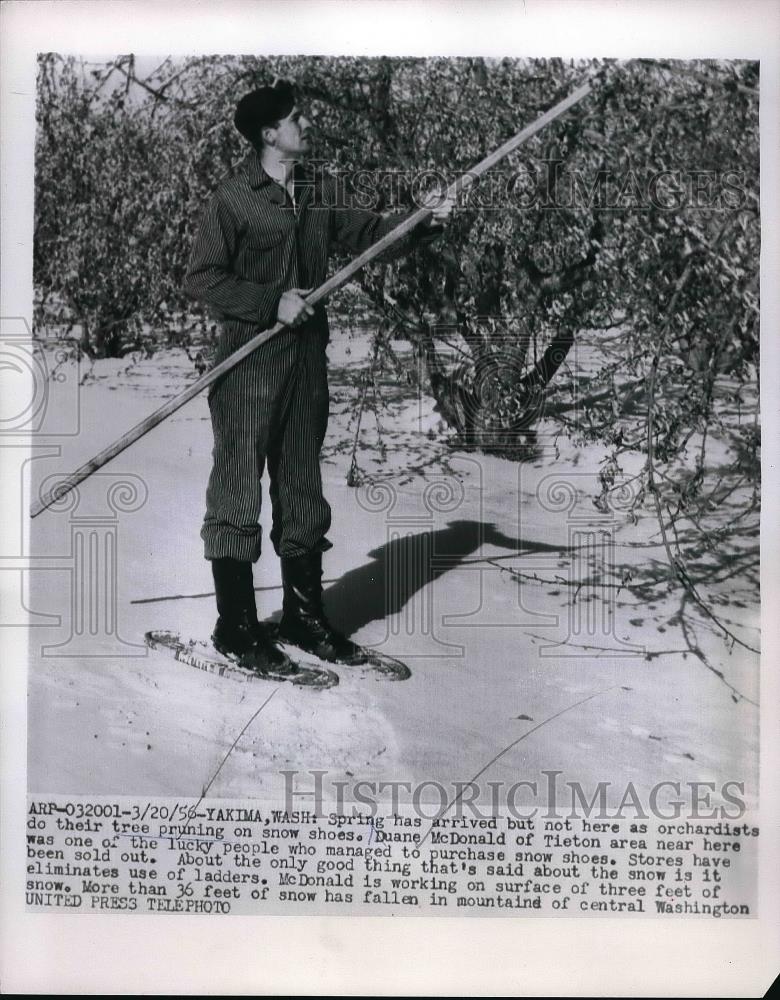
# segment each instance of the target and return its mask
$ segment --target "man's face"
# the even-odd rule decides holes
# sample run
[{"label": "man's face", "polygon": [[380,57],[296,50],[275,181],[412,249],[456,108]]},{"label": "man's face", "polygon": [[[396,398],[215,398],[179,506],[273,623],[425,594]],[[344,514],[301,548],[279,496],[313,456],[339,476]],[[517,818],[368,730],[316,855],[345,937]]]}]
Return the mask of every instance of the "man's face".
[{"label": "man's face", "polygon": [[307,134],[311,124],[296,105],[287,117],[280,120],[277,127],[273,130],[274,136],[273,144],[276,149],[283,157],[301,159],[308,153],[310,146]]}]

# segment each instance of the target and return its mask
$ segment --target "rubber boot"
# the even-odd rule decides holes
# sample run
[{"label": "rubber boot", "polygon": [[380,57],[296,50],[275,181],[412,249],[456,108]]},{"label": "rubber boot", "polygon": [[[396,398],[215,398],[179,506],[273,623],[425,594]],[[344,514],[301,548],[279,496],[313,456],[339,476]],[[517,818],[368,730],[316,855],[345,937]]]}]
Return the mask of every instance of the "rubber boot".
[{"label": "rubber boot", "polygon": [[252,563],[226,558],[211,560],[219,616],[212,637],[212,642],[216,650],[223,655],[237,660],[239,665],[263,675],[274,674],[280,675],[294,671],[295,667],[287,656],[274,642],[265,628],[258,622],[255,602],[252,569]]},{"label": "rubber boot", "polygon": [[326,617],[323,605],[322,584],[322,553],[318,550],[294,557],[281,557],[281,565],[284,596],[283,603],[283,613],[279,626],[280,637],[326,661],[356,664],[365,660],[365,655],[360,648],[331,626]]}]

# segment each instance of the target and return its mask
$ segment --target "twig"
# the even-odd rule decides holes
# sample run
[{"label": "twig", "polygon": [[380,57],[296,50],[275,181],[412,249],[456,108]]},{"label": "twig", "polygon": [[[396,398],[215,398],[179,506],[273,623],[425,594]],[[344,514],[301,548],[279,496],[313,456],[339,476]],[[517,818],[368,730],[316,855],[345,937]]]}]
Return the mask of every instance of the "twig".
[{"label": "twig", "polygon": [[680,616],[679,614],[681,630],[690,651],[704,666],[708,670],[712,673],[730,690],[735,701],[742,700],[746,701],[756,707],[760,707],[759,703],[743,694],[736,687],[726,680],[724,673],[710,664],[705,655],[700,648],[695,642],[692,643],[689,637],[689,628],[683,608],[685,601],[685,596],[681,603]]},{"label": "twig", "polygon": [[648,410],[646,421],[646,446],[647,458],[646,463],[648,491],[652,496],[661,533],[662,540],[670,568],[670,577],[679,581],[697,605],[722,631],[729,639],[750,651],[759,654],[759,650],[740,639],[726,627],[710,609],[698,593],[685,568],[681,554],[676,556],[672,551],[664,519],[660,495],[655,478],[656,474],[653,432],[655,411],[655,391],[660,359],[665,350],[667,336],[679,297],[688,278],[691,268],[690,258],[676,284],[675,289],[666,311],[667,319],[662,328],[662,334],[651,365],[650,375],[647,381]]},{"label": "twig", "polygon": [[371,365],[368,374],[364,375],[363,383],[357,416],[357,420],[350,461],[350,467],[347,478],[347,483],[352,486],[358,485],[360,472],[356,457],[363,414],[369,385],[373,382],[374,371],[376,363],[378,350],[378,341],[375,339]]}]

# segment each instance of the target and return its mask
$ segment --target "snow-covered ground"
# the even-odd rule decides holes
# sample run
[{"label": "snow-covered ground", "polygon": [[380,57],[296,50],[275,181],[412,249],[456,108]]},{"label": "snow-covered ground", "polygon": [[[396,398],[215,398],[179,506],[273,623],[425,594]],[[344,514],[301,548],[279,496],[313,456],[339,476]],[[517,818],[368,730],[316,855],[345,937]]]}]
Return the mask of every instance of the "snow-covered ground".
[{"label": "snow-covered ground", "polygon": [[[388,683],[339,668],[340,685],[323,693],[262,681],[240,682],[207,675],[142,646],[146,629],[171,628],[188,638],[208,638],[215,616],[210,572],[198,538],[212,443],[206,400],[198,397],[81,487],[78,507],[44,513],[33,522],[29,606],[34,612],[60,616],[62,622],[32,629],[29,680],[29,789],[36,792],[198,796],[215,774],[235,739],[273,690],[274,696],[242,735],[209,788],[208,795],[241,798],[280,794],[282,769],[328,771],[328,780],[467,782],[506,747],[512,747],[485,771],[480,781],[537,781],[542,794],[547,771],[594,791],[598,782],[611,782],[617,802],[630,782],[642,797],[659,781],[713,782],[715,802],[725,781],[743,782],[748,805],[758,793],[758,657],[737,647],[730,652],[703,618],[689,608],[690,622],[710,665],[693,655],[679,626],[680,592],[674,590],[649,604],[620,583],[629,568],[633,584],[665,559],[650,516],[633,523],[622,511],[602,517],[592,504],[602,452],[540,432],[538,457],[522,464],[448,449],[431,401],[387,383],[388,409],[380,413],[382,453],[374,414],[364,411],[357,457],[365,480],[357,490],[346,485],[366,342],[335,338],[331,348],[331,423],[322,464],[327,494],[333,507],[332,550],[325,556],[327,602],[333,622],[360,640],[407,660],[414,675],[405,683]],[[184,353],[170,351],[129,368],[130,360],[98,363],[80,391],[81,433],[58,440],[60,455],[43,455],[31,463],[33,495],[44,477],[73,470],[195,377]],[[727,585],[741,605],[723,611],[743,638],[758,646],[758,595],[739,577]],[[282,605],[278,565],[269,546],[254,570],[259,614],[271,618]],[[51,382],[50,407],[71,405]],[[85,572],[80,575],[75,548],[83,543]],[[110,490],[123,479],[135,485],[129,490]]]}]

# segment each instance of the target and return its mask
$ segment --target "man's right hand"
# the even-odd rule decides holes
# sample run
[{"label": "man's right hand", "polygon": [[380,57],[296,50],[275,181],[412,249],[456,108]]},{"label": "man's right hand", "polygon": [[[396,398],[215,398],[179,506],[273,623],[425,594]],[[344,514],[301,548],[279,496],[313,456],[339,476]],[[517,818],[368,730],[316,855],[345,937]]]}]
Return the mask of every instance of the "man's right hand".
[{"label": "man's right hand", "polygon": [[277,319],[291,327],[296,327],[314,315],[314,309],[304,301],[304,297],[310,293],[312,289],[301,289],[295,288],[287,291],[280,297],[277,313]]}]

